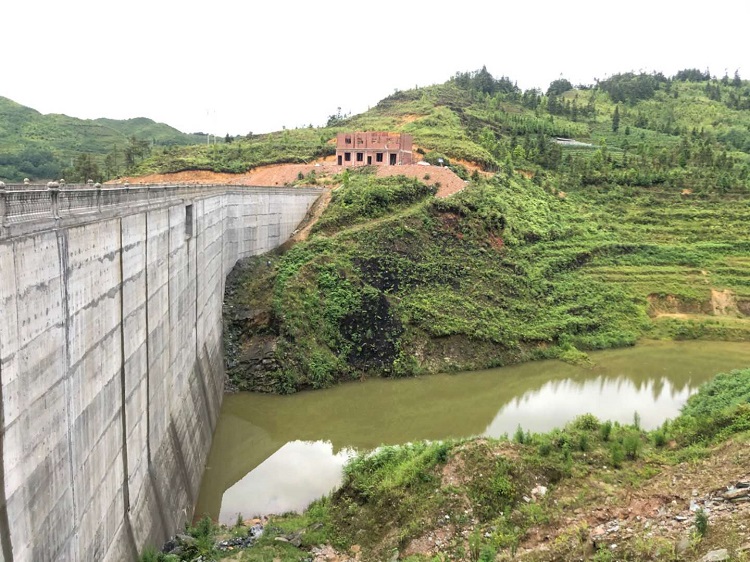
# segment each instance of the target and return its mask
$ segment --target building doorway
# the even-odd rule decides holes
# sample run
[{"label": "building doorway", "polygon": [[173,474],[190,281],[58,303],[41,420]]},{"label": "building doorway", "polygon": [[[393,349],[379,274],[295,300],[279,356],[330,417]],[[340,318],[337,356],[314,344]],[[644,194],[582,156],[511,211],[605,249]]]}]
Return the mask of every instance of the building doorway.
[{"label": "building doorway", "polygon": [[389,157],[389,161],[390,165],[396,165],[397,163],[397,155],[395,154],[390,154]]},{"label": "building doorway", "polygon": [[372,156],[368,155],[367,158],[367,166],[372,165]]},{"label": "building doorway", "polygon": [[337,163],[340,167],[342,164],[342,155],[338,155],[337,159]]}]

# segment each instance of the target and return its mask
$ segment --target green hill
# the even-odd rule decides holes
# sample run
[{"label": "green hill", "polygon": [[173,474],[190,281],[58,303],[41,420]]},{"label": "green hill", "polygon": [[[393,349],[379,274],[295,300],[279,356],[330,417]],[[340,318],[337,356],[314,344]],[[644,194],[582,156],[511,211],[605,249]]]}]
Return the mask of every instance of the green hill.
[{"label": "green hill", "polygon": [[[554,82],[547,93],[519,92],[508,79],[496,80],[482,71],[454,77],[446,84],[394,94],[369,111],[322,130],[285,131],[288,147],[309,138],[311,148],[342,128],[410,131],[427,161],[442,157],[471,182],[464,191],[445,200],[431,198],[429,167],[421,181],[377,178],[365,169],[341,173],[330,204],[308,240],[273,260],[275,268],[267,268],[264,260],[243,264],[229,281],[230,315],[227,319],[227,360],[231,377],[240,388],[285,392],[371,375],[400,376],[416,373],[482,368],[543,357],[585,362],[587,350],[634,344],[641,337],[750,340],[750,294],[748,154],[742,151],[750,104],[746,84],[708,80],[698,83],[652,75],[617,75],[589,90],[573,90]],[[269,144],[270,136],[200,154],[215,157]],[[469,173],[463,162],[477,164],[495,174]],[[270,349],[274,362],[264,364],[257,352]]]},{"label": "green hill", "polygon": [[121,120],[104,119],[86,120],[55,114],[43,115],[37,111],[0,96],[0,179],[8,181],[19,181],[26,177],[35,180],[60,178],[67,171],[69,180],[84,180],[88,178],[74,178],[77,163],[93,163],[98,170],[89,167],[89,172],[98,171],[99,180],[125,171],[128,153],[133,160],[141,158],[154,147],[191,144],[201,142],[201,137],[185,134],[169,126],[144,118]]},{"label": "green hill", "polygon": [[[685,70],[668,79],[660,74],[617,74],[595,85],[572,88],[566,79],[554,81],[546,93],[536,90],[520,91],[509,78],[495,79],[485,70],[459,74],[443,84],[394,93],[365,113],[351,117],[331,116],[327,127],[283,131],[210,147],[171,148],[158,150],[137,169],[141,172],[169,172],[193,169],[240,172],[259,165],[280,162],[306,162],[334,151],[330,142],[339,130],[386,130],[413,133],[417,149],[430,162],[442,157],[457,166],[466,161],[490,172],[511,168],[554,177],[562,188],[613,181],[622,185],[666,185],[688,189],[748,190],[750,179],[750,84],[736,76],[734,80],[706,78],[701,72]],[[574,139],[577,143],[561,144],[555,137]]]}]

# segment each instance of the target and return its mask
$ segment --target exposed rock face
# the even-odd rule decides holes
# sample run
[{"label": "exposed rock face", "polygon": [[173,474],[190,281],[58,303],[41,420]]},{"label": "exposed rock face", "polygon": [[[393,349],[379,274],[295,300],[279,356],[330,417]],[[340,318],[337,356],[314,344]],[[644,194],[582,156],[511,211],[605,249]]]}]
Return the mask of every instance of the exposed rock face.
[{"label": "exposed rock face", "polygon": [[260,335],[251,337],[243,346],[237,361],[235,372],[240,372],[244,375],[240,381],[239,386],[241,390],[248,390],[264,392],[277,392],[277,384],[274,375],[279,369],[275,356],[277,337],[272,335]]},{"label": "exposed rock face", "polygon": [[739,314],[735,292],[728,290],[719,291],[712,288],[711,295],[711,304],[713,316],[736,316]]}]

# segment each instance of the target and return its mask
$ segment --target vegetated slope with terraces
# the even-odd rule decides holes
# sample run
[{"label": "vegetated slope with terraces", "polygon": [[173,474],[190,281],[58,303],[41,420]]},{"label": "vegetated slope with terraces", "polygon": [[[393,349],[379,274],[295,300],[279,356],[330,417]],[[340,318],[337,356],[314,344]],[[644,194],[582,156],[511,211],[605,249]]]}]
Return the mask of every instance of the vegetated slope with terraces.
[{"label": "vegetated slope with terraces", "polygon": [[[240,388],[285,392],[371,375],[399,376],[427,372],[478,368],[543,357],[582,361],[586,350],[634,344],[639,337],[750,339],[750,240],[747,154],[729,147],[732,126],[704,116],[729,112],[741,124],[750,111],[705,98],[707,88],[737,94],[744,105],[746,86],[669,81],[650,92],[653,97],[620,103],[618,132],[612,131],[613,96],[621,95],[611,82],[587,91],[566,91],[559,96],[517,92],[506,78],[483,91],[475,85],[482,72],[458,77],[444,85],[396,94],[347,124],[353,128],[400,128],[411,132],[428,157],[460,158],[497,171],[491,178],[454,167],[471,180],[467,189],[443,201],[429,196],[430,167],[420,181],[376,178],[366,170],[344,172],[334,180],[341,184],[308,241],[273,259],[270,269],[264,259],[244,263],[229,281],[227,320],[227,356],[233,382]],[[710,108],[689,119],[678,110],[681,95]],[[555,143],[551,135],[574,137],[596,147]],[[619,78],[624,85],[659,79],[645,75]],[[562,114],[549,115],[550,103]]]}]

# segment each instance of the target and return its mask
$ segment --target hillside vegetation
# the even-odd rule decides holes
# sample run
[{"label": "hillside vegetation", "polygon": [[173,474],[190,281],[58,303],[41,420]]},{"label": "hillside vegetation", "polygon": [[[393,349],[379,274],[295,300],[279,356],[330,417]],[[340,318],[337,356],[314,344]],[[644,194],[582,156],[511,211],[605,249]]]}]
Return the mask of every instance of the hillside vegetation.
[{"label": "hillside vegetation", "polygon": [[[498,174],[488,180],[477,180],[462,192],[446,200],[433,199],[428,188],[405,178],[383,181],[363,172],[347,174],[309,240],[278,256],[249,259],[228,280],[226,327],[227,359],[231,379],[240,388],[288,393],[306,387],[318,388],[364,376],[403,376],[428,372],[482,368],[543,357],[558,357],[572,361],[583,361],[587,350],[634,344],[639,337],[750,339],[750,290],[748,202],[727,196],[687,197],[658,188],[586,186],[560,197],[518,174]],[[258,370],[258,363],[272,356],[274,361]]]},{"label": "hillside vegetation", "polygon": [[58,179],[64,176],[69,181],[103,180],[122,173],[147,156],[154,147],[193,144],[206,140],[202,137],[185,134],[169,126],[144,118],[121,120],[105,119],[85,120],[57,114],[44,115],[32,109],[0,96],[0,180],[18,182],[27,177],[32,180]]},{"label": "hillside vegetation", "polygon": [[[381,181],[364,170],[345,172],[311,239],[266,264],[266,258],[246,262],[229,281],[226,335],[229,376],[237,388],[281,392],[324,387],[342,380],[482,368],[545,357],[585,362],[587,350],[634,344],[640,337],[750,340],[750,234],[748,224],[748,154],[742,151],[741,129],[750,115],[750,91],[742,80],[717,81],[686,71],[669,80],[660,75],[619,74],[588,90],[574,90],[563,79],[552,83],[547,93],[518,91],[508,78],[495,79],[483,71],[458,75],[445,84],[394,94],[365,114],[344,120],[352,129],[398,129],[412,133],[426,160],[442,158],[471,182],[464,191],[446,200],[433,199],[412,180]],[[321,143],[310,129],[282,134]],[[467,172],[466,162],[494,171],[494,175]],[[332,116],[329,132],[344,125]],[[429,168],[425,168],[424,186],[431,186]],[[555,142],[557,135],[577,142]]]}]

